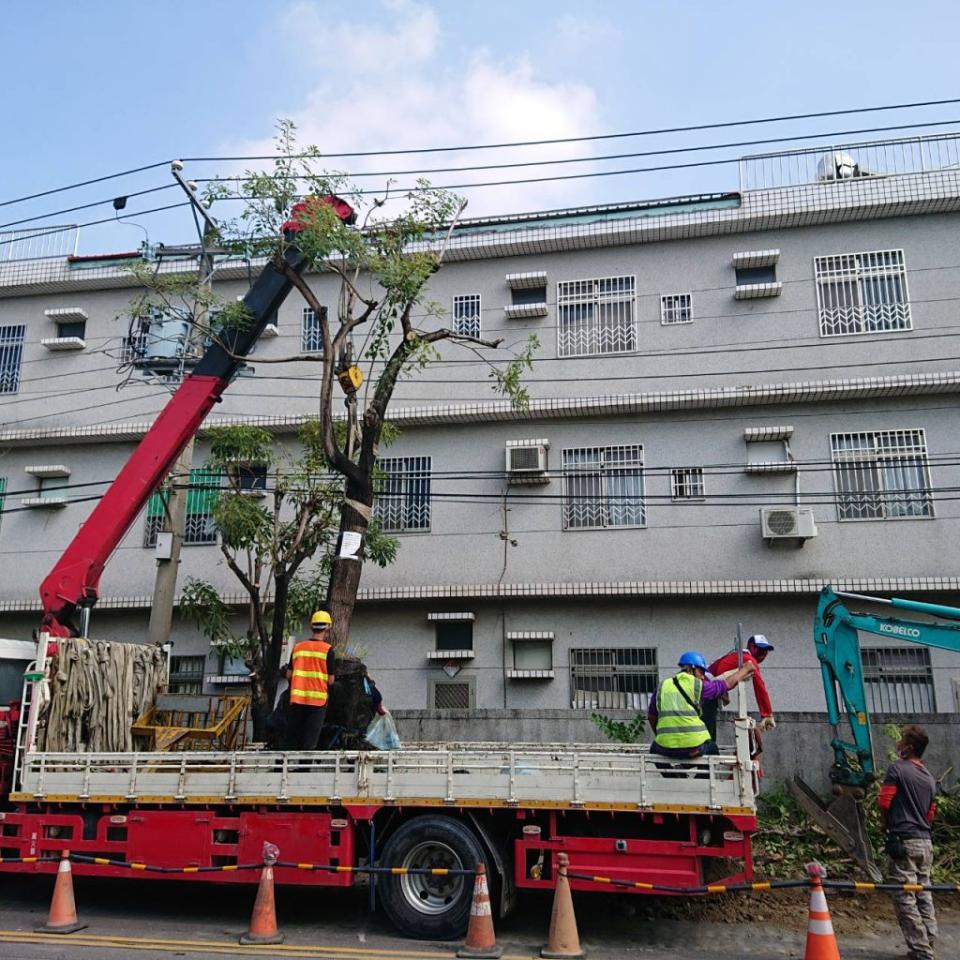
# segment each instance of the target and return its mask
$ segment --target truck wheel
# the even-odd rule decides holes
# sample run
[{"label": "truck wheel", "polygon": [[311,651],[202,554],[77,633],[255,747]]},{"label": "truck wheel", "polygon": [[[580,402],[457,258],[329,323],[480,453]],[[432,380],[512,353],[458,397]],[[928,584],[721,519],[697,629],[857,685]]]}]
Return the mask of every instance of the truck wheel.
[{"label": "truck wheel", "polygon": [[[387,916],[402,933],[415,938],[438,940],[455,940],[465,933],[469,918],[474,884],[472,876],[433,876],[421,874],[380,875],[377,885],[380,901]],[[466,826],[451,817],[424,815],[405,822],[390,836],[379,861],[384,866],[412,868],[474,869],[478,863],[484,862],[489,877],[490,867],[480,842]]]}]

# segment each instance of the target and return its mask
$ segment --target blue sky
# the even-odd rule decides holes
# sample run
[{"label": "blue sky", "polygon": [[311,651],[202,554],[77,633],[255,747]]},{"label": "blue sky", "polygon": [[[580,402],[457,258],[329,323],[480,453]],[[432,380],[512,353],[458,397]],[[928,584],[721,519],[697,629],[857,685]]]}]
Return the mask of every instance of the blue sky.
[{"label": "blue sky", "polygon": [[[258,153],[268,149],[275,118],[295,118],[306,141],[328,152],[378,150],[580,136],[959,96],[960,8],[946,0],[833,4],[754,2],[580,2],[528,0],[356,0],[351,5],[314,0],[215,0],[137,4],[108,0],[9,5],[0,28],[7,83],[4,148],[0,157],[0,201],[172,158]],[[960,131],[960,104],[918,111],[798,121],[767,126],[521,150],[330,161],[332,166],[362,173],[470,163],[560,159],[800,134],[815,143],[831,139],[814,135],[905,122],[956,120]],[[464,190],[473,216],[737,188],[735,165],[670,172]],[[173,188],[128,203],[129,223],[81,228],[82,252],[136,249],[147,230],[151,242],[186,242],[195,235],[192,221],[183,209],[159,215],[139,212],[178,199]],[[17,220],[173,183],[165,166],[135,176],[0,209],[0,231]],[[107,205],[29,222],[32,226],[112,217]],[[198,178],[243,170],[243,163],[191,162],[186,173]],[[575,169],[596,171],[648,165],[650,160],[591,161]],[[471,175],[496,180],[537,175],[528,168]],[[436,183],[463,182],[467,174],[431,174]],[[730,156],[770,148],[729,148],[713,156]]]}]

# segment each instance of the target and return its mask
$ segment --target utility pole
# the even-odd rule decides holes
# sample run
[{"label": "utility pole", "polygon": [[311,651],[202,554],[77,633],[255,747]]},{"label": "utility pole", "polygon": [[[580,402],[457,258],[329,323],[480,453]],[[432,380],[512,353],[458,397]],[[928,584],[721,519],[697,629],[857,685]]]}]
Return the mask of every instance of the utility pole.
[{"label": "utility pole", "polygon": [[[158,547],[162,544],[167,547],[157,559],[157,567],[149,627],[149,641],[159,645],[169,643],[181,550],[184,535],[190,476],[193,462],[194,441],[191,437],[179,456],[173,469],[174,478],[166,505],[163,529],[158,538]],[[218,225],[196,195],[196,184],[184,180],[181,173],[183,164],[175,160],[171,165],[171,172],[188,197],[193,207],[195,218],[198,214],[204,221],[198,255],[200,297],[195,301],[193,323],[184,352],[189,352],[196,329],[206,329],[207,307],[205,293],[211,289],[214,264],[211,249]]]}]

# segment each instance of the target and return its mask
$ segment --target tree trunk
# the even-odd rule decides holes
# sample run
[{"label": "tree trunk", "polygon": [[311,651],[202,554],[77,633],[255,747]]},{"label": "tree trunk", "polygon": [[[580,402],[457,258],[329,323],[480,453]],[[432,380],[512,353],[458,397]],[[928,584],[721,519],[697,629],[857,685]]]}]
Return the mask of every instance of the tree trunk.
[{"label": "tree trunk", "polygon": [[[363,540],[368,529],[373,500],[372,483],[361,484],[347,478],[345,501],[341,509],[340,535],[338,541],[338,554],[333,561],[329,583],[327,601],[333,622],[332,641],[338,649],[343,649],[347,641],[363,565]],[[341,547],[346,537],[347,543],[357,535],[361,538],[360,546],[350,558],[341,556]]]}]

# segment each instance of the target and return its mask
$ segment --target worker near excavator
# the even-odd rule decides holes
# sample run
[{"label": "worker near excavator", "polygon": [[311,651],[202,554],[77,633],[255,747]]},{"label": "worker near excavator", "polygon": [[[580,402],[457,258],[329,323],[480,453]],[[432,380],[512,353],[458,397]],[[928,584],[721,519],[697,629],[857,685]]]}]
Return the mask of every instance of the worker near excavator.
[{"label": "worker near excavator", "polygon": [[[776,648],[763,634],[755,634],[747,640],[747,649],[739,655],[737,650],[732,650],[709,665],[708,672],[717,679],[737,669],[741,656],[744,663],[751,662],[755,668],[752,676],[754,692],[761,719],[760,726],[764,732],[773,730],[776,726],[772,704],[760,667],[769,654]],[[717,722],[721,699],[704,702],[704,719],[712,739],[716,739]]]},{"label": "worker near excavator", "polygon": [[336,664],[334,648],[326,639],[332,626],[331,614],[325,610],[317,610],[311,617],[311,637],[300,641],[294,646],[291,658],[290,692],[285,747],[289,750],[316,750],[324,723],[329,695],[329,687],[335,680]]},{"label": "worker near excavator", "polygon": [[[930,884],[933,855],[932,828],[935,813],[936,781],[921,759],[930,739],[922,727],[910,724],[904,727],[896,747],[898,759],[889,767],[878,797],[882,825],[887,835],[888,871],[894,883],[926,886]],[[904,891],[895,894],[894,905],[898,922],[908,947],[908,956],[913,960],[935,960],[934,945],[939,933],[931,892]]]},{"label": "worker near excavator", "polygon": [[648,723],[656,735],[650,753],[677,759],[686,759],[719,753],[717,744],[711,736],[703,719],[703,704],[717,700],[738,683],[752,675],[756,667],[754,661],[746,661],[725,679],[707,679],[707,664],[702,652],[688,651],[679,656],[679,673],[660,682],[656,696],[648,705]]}]

